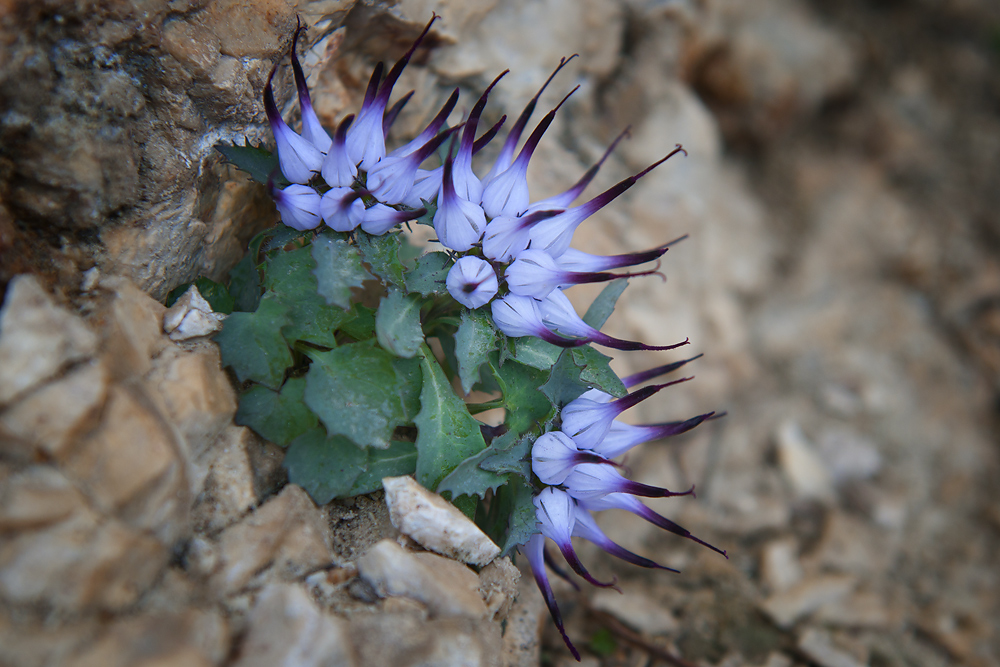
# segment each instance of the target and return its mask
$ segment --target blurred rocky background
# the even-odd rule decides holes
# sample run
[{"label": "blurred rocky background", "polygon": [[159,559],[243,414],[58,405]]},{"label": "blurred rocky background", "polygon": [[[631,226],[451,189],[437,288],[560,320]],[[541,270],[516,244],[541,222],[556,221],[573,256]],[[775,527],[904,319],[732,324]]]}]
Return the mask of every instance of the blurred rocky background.
[{"label": "blurred rocky background", "polygon": [[[655,161],[681,142],[690,154],[660,167],[577,233],[576,247],[605,254],[647,248],[688,233],[664,258],[666,281],[634,281],[607,329],[614,335],[664,343],[691,337],[696,379],[634,409],[633,421],[666,421],[717,408],[729,414],[675,441],[648,445],[625,461],[639,481],[669,486],[697,485],[698,498],[656,501],[654,507],[731,553],[727,561],[627,516],[608,513],[601,525],[624,546],[682,570],[680,575],[639,571],[583,546],[583,557],[597,577],[617,575],[623,592],[557,589],[573,637],[589,665],[919,666],[1000,664],[1000,500],[997,425],[1000,379],[1000,9],[993,0],[543,0],[539,1],[359,0],[10,0],[0,3],[0,426],[0,665],[570,665],[532,586],[499,561],[478,573],[455,561],[435,562],[394,529],[381,494],[318,508],[282,475],[281,450],[232,423],[235,396],[210,340],[163,334],[165,294],[199,275],[222,280],[254,234],[278,218],[263,189],[223,163],[211,147],[220,141],[268,140],[260,95],[268,71],[287,51],[297,14],[308,27],[304,61],[318,111],[329,124],[357,109],[373,62],[397,58],[434,11],[443,17],[397,88],[418,91],[394,129],[398,140],[412,134],[459,84],[466,109],[497,72],[512,69],[491,97],[490,120],[514,116],[564,55],[580,54],[543,95],[543,109],[580,84],[537,151],[531,176],[538,199],[570,185],[626,125],[632,132],[591,188],[592,194]],[[629,354],[615,360],[623,373],[679,357]],[[286,58],[275,81],[290,118],[295,113]],[[421,584],[399,593],[388,576],[396,570]]]}]

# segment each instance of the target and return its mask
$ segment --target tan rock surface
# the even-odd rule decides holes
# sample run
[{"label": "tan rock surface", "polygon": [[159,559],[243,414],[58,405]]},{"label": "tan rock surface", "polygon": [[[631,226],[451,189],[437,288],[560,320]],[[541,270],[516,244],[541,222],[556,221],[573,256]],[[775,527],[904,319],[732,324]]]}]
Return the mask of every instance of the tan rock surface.
[{"label": "tan rock surface", "polygon": [[0,317],[0,405],[5,404],[45,380],[49,379],[71,362],[84,358],[96,349],[97,338],[78,316],[58,307],[33,276],[22,276],[11,282]]},{"label": "tan rock surface", "polygon": [[428,552],[408,552],[391,540],[382,540],[357,561],[358,575],[366,580],[381,597],[401,596],[415,599],[427,605],[433,616],[457,616],[475,619],[487,618],[487,609],[479,590],[479,581],[474,572],[464,565]]}]

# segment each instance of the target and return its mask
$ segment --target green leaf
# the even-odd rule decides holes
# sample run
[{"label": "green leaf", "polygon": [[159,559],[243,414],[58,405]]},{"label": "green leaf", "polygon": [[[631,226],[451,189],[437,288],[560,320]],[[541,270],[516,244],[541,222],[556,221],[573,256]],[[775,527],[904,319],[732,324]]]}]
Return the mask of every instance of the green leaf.
[{"label": "green leaf", "polygon": [[463,310],[461,322],[455,337],[456,348],[455,352],[458,365],[458,371],[463,391],[468,394],[480,379],[480,367],[489,360],[489,353],[496,348],[496,332],[488,316],[477,310]]},{"label": "green leaf", "polygon": [[409,358],[415,356],[424,340],[420,319],[420,300],[393,288],[380,303],[375,320],[377,338],[382,348],[400,357]]},{"label": "green leaf", "polygon": [[541,370],[549,370],[557,360],[564,349],[535,337],[523,337],[513,339],[515,350],[513,357],[519,363]]},{"label": "green leaf", "polygon": [[254,386],[240,396],[238,409],[234,419],[236,424],[248,426],[264,438],[283,447],[288,445],[293,439],[318,426],[318,420],[304,403],[305,378],[289,378],[278,393],[259,385]]},{"label": "green leaf", "polygon": [[354,308],[350,312],[350,319],[343,323],[340,330],[358,341],[371,339],[375,332],[375,310],[359,304],[355,304]]},{"label": "green leaf", "polygon": [[449,499],[452,504],[467,517],[471,520],[474,520],[479,503],[477,499],[474,497],[466,495],[461,495],[459,496],[453,496]]},{"label": "green leaf", "polygon": [[424,247],[421,245],[415,245],[411,242],[411,238],[405,235],[401,235],[401,243],[399,251],[399,257],[404,267],[408,271],[412,271],[416,264],[417,259],[424,253]]},{"label": "green leaf", "polygon": [[360,447],[388,448],[394,429],[398,426],[410,423],[419,408],[420,380],[416,362],[398,359],[374,345],[374,340],[342,346],[329,351],[307,351],[312,363],[306,375],[305,402],[323,423],[331,434],[339,434],[351,439]]},{"label": "green leaf", "polygon": [[278,168],[279,164],[277,153],[272,153],[261,145],[255,146],[249,143],[248,139],[244,138],[245,145],[218,144],[214,146],[226,159],[230,163],[247,173],[258,183],[266,184],[277,168],[274,179],[274,183],[279,185],[288,183]]},{"label": "green leaf", "polygon": [[371,268],[372,274],[380,278],[387,284],[392,284],[402,287],[404,283],[404,267],[399,255],[401,244],[401,233],[388,233],[376,236],[358,230],[355,234],[357,247],[361,254],[362,258]]},{"label": "green leaf", "polygon": [[344,239],[321,234],[313,240],[311,253],[316,263],[315,275],[318,281],[318,292],[328,304],[337,306],[345,310],[350,309],[351,287],[360,287],[369,274],[362,265],[361,258],[357,248],[349,245]]},{"label": "green leaf", "polygon": [[265,287],[277,296],[284,303],[289,305],[289,324],[281,330],[290,345],[298,340],[329,348],[336,347],[335,331],[352,316],[339,307],[329,305],[318,293],[318,285],[315,273],[316,264],[308,247],[278,252],[266,259]]},{"label": "green leaf", "polygon": [[260,273],[257,267],[259,250],[264,240],[263,232],[254,237],[251,241],[246,255],[229,272],[229,291],[234,299],[234,309],[243,312],[253,312],[258,307],[262,294]]},{"label": "green leaf", "polygon": [[222,365],[232,367],[240,382],[251,380],[276,390],[281,386],[286,369],[292,365],[293,359],[281,332],[282,327],[288,324],[288,308],[271,298],[264,298],[254,313],[234,312],[225,321],[222,330],[213,338],[220,346]]},{"label": "green leaf", "polygon": [[299,248],[304,243],[307,237],[311,237],[313,232],[309,230],[304,231],[298,230],[282,224],[278,224],[264,231],[264,237],[263,250],[265,254],[273,254],[284,249],[290,244],[294,242],[301,241]]},{"label": "green leaf", "polygon": [[322,428],[318,427],[294,439],[289,446],[283,464],[288,471],[289,481],[302,487],[318,505],[324,505],[334,498],[350,496],[355,482],[365,469],[367,454],[348,439],[338,436],[328,437]]},{"label": "green leaf", "polygon": [[531,477],[531,465],[530,454],[531,448],[537,436],[532,433],[520,433],[509,431],[502,436],[497,438],[485,452],[489,455],[484,457],[479,465],[483,470],[499,474],[516,474],[529,481]]},{"label": "green leaf", "polygon": [[199,277],[194,284],[203,298],[208,302],[214,312],[228,314],[233,312],[235,305],[235,301],[226,287],[205,277]]},{"label": "green leaf", "polygon": [[604,288],[588,309],[583,319],[587,324],[597,329],[601,328],[613,312],[616,302],[628,284],[628,279],[621,278],[611,281]]},{"label": "green leaf", "polygon": [[538,523],[533,502],[533,489],[527,482],[518,477],[514,477],[501,491],[504,497],[504,505],[508,510],[507,530],[501,549],[501,556],[507,555],[516,547],[526,543],[531,536],[538,532],[537,527]]},{"label": "green leaf", "polygon": [[571,351],[575,364],[582,369],[580,373],[580,380],[591,388],[595,388],[618,398],[625,396],[628,392],[622,381],[609,365],[612,358],[587,345],[575,348]]},{"label": "green leaf", "polygon": [[365,494],[382,489],[382,481],[384,477],[408,475],[415,471],[417,456],[415,444],[411,442],[397,441],[391,441],[390,445],[386,450],[368,449],[368,461],[366,469],[355,481],[347,495],[351,496]]},{"label": "green leaf", "polygon": [[489,471],[479,467],[483,460],[495,454],[488,448],[462,461],[442,480],[436,489],[438,493],[450,492],[453,499],[463,495],[484,498],[487,490],[495,490],[507,481],[507,476]]},{"label": "green leaf", "polygon": [[553,366],[548,380],[541,386],[540,390],[550,401],[553,406],[558,410],[579,396],[590,388],[580,377],[583,367],[577,363],[570,349],[565,349]]},{"label": "green leaf", "polygon": [[445,252],[432,252],[419,257],[415,269],[405,275],[406,288],[410,292],[415,292],[425,296],[442,295],[447,293],[446,282],[447,275],[453,263],[450,257]]},{"label": "green leaf", "polygon": [[506,423],[509,430],[522,433],[536,424],[545,421],[553,408],[547,397],[538,390],[548,380],[549,372],[536,369],[511,360],[500,366],[494,353],[491,357],[490,367],[502,389],[506,412]]},{"label": "green leaf", "polygon": [[588,346],[582,346],[577,348],[565,349],[552,369],[549,379],[540,389],[549,399],[556,409],[560,409],[589,389],[595,388],[617,397],[623,396],[628,393],[622,382],[609,366],[611,358]]},{"label": "green leaf", "polygon": [[431,226],[433,226],[433,219],[438,208],[436,201],[429,201],[421,198],[422,206],[428,211],[422,216],[415,220],[416,224]]},{"label": "green leaf", "polygon": [[417,446],[418,456],[416,472],[416,480],[426,488],[436,490],[440,482],[464,460],[481,452],[486,446],[480,428],[480,423],[470,415],[463,402],[454,392],[445,375],[425,343],[420,349],[419,358],[423,379],[420,397],[421,410],[414,420],[418,429]]}]

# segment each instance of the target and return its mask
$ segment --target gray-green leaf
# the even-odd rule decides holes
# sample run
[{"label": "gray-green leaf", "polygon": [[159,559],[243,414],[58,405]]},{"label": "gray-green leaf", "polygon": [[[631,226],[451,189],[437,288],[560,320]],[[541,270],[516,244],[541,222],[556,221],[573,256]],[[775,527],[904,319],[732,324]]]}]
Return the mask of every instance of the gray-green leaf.
[{"label": "gray-green leaf", "polygon": [[394,289],[380,303],[375,319],[377,339],[382,348],[400,357],[411,358],[416,354],[424,340],[420,319],[421,303],[417,298]]},{"label": "gray-green leaf", "polygon": [[363,260],[371,267],[371,272],[386,283],[402,287],[404,283],[403,273],[404,267],[399,255],[401,244],[401,233],[390,233],[374,236],[358,230],[355,239]]},{"label": "gray-green leaf", "polygon": [[317,504],[322,505],[337,497],[349,496],[356,481],[366,468],[367,453],[345,438],[338,436],[328,437],[324,429],[318,427],[294,439],[290,444],[283,463],[288,472],[290,482],[297,484],[307,491]]},{"label": "gray-green leaf", "polygon": [[316,264],[315,274],[318,281],[318,293],[331,305],[335,305],[345,310],[350,309],[351,287],[361,287],[363,281],[370,276],[361,263],[361,257],[356,247],[351,246],[342,238],[322,234],[313,239],[311,252]]},{"label": "gray-green leaf", "polygon": [[269,296],[261,300],[257,310],[251,313],[235,312],[228,316],[221,331],[213,339],[219,344],[223,366],[231,366],[241,382],[252,380],[276,390],[281,386],[286,369],[292,365],[292,357],[280,330],[288,324],[288,308]]},{"label": "gray-green leaf", "polygon": [[318,426],[317,418],[304,404],[305,378],[292,378],[287,380],[279,393],[259,385],[251,388],[240,396],[239,405],[235,418],[235,423],[248,426],[264,438],[281,446],[287,446],[293,439]]},{"label": "gray-green leaf", "polygon": [[436,490],[439,483],[464,460],[477,454],[486,448],[479,422],[470,415],[464,403],[454,392],[443,371],[426,344],[421,346],[419,357],[423,379],[420,397],[421,410],[414,420],[418,428],[417,447],[418,455],[416,473],[416,480],[426,488]]},{"label": "gray-green leaf", "polygon": [[496,346],[496,332],[489,318],[483,313],[477,310],[464,310],[458,330],[455,336],[455,353],[458,365],[458,371],[463,391],[468,394],[475,383],[480,380],[480,366],[488,361],[489,354]]},{"label": "gray-green leaf", "polygon": [[417,261],[416,267],[405,276],[406,287],[409,292],[415,292],[424,296],[441,295],[447,293],[446,282],[447,275],[453,262],[445,252],[431,252],[420,257]]},{"label": "gray-green leaf", "polygon": [[348,437],[360,447],[388,448],[395,427],[411,422],[420,406],[420,375],[416,362],[396,358],[374,345],[374,340],[339,347],[329,351],[308,351],[312,363],[306,377],[305,402],[324,424],[330,433]]},{"label": "gray-green leaf", "polygon": [[588,309],[582,319],[589,325],[599,330],[610,316],[614,309],[618,299],[628,284],[628,279],[617,279],[607,284]]}]

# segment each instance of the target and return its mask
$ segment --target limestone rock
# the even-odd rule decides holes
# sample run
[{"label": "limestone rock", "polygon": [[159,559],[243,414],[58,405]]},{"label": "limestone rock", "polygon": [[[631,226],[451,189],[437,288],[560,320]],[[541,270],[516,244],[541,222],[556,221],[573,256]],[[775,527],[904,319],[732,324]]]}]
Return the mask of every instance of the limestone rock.
[{"label": "limestone rock", "polygon": [[228,645],[228,636],[225,622],[217,612],[208,612],[196,609],[189,609],[179,613],[155,613],[121,620],[113,624],[98,640],[67,663],[73,667],[130,667],[134,665],[165,667],[207,667],[218,663]]},{"label": "limestone rock", "polygon": [[163,317],[164,306],[141,291],[129,280],[116,276],[108,276],[101,279],[98,284],[104,291],[103,300],[92,319],[102,333],[102,352],[108,366],[119,380],[144,375],[151,369],[151,359],[162,351],[169,343],[163,335],[160,323]]},{"label": "limestone rock", "polygon": [[836,645],[829,633],[811,628],[803,633],[798,642],[798,648],[813,661],[822,667],[864,667],[868,664],[866,659],[860,659],[849,651]]},{"label": "limestone rock", "polygon": [[18,458],[31,458],[32,450],[36,448],[47,457],[61,458],[89,428],[95,426],[108,393],[109,375],[105,365],[99,361],[92,361],[73,368],[65,377],[45,385],[0,413],[0,433],[5,432],[19,441],[33,446],[17,453],[7,450]]},{"label": "limestone rock", "polygon": [[357,561],[358,574],[365,580],[383,597],[400,596],[412,598],[426,604],[434,616],[460,616],[475,619],[487,618],[487,609],[478,591],[479,581],[474,572],[459,563],[430,553],[415,553],[406,551],[392,540],[382,540]]},{"label": "limestone rock", "polygon": [[831,478],[823,462],[807,439],[798,425],[792,422],[784,422],[779,429],[777,435],[778,458],[785,476],[797,496],[829,502],[835,497]]},{"label": "limestone rock", "polygon": [[81,318],[58,306],[42,287],[37,278],[30,275],[22,275],[13,279],[10,283],[0,318],[0,405],[5,404],[51,377],[71,363],[90,355],[96,350],[98,339]]},{"label": "limestone rock", "polygon": [[114,519],[103,520],[90,510],[79,508],[69,519],[37,531],[26,531],[6,540],[0,548],[0,596],[10,604],[47,605],[69,611],[78,611],[90,608],[118,610],[133,604],[154,582],[166,565],[170,554],[158,540],[137,531]]},{"label": "limestone rock", "polygon": [[195,530],[201,533],[213,534],[235,522],[259,503],[284,481],[284,472],[280,465],[283,452],[273,444],[264,442],[246,427],[228,426],[219,436],[207,453],[214,455],[204,472],[198,474],[202,481],[192,482],[192,487],[201,489],[192,509]]},{"label": "limestone rock", "polygon": [[249,2],[245,0],[225,0],[210,3],[204,16],[205,23],[216,36],[219,50],[226,55],[238,58],[257,56],[262,53],[275,52],[282,46],[295,28],[294,13],[294,4],[284,0],[269,0],[263,3]]},{"label": "limestone rock", "polygon": [[[458,79],[481,74],[488,80],[504,69],[509,67],[515,74],[498,89],[499,100],[509,96],[513,108],[528,101],[562,57],[577,52],[581,56],[570,71],[579,68],[586,72],[599,75],[610,73],[617,64],[624,17],[619,6],[594,0],[575,2],[561,0],[502,2],[491,2],[472,3],[473,9],[465,9],[464,14],[475,27],[467,30],[458,44],[435,55],[431,65],[437,72],[449,78]],[[476,15],[492,3],[493,10],[481,17]]]},{"label": "limestone rock", "polygon": [[772,540],[762,547],[760,568],[763,580],[772,592],[781,592],[788,589],[800,581],[803,575],[803,570],[798,558],[799,545],[796,539],[791,537]]},{"label": "limestone rock", "polygon": [[393,525],[404,534],[409,536],[426,549],[473,565],[484,566],[500,554],[500,549],[471,521],[449,502],[422,487],[410,476],[383,478],[383,486],[386,492],[386,501]]},{"label": "limestone rock", "polygon": [[625,590],[621,593],[611,590],[600,590],[593,597],[592,606],[596,609],[610,614],[630,627],[640,632],[651,635],[671,633],[677,629],[679,624],[676,618],[658,603],[639,591]]},{"label": "limestone rock", "polygon": [[398,612],[370,615],[358,615],[351,620],[349,631],[360,665],[391,665],[397,667],[499,667],[501,641],[499,624],[457,617],[448,617],[425,620],[415,613]]},{"label": "limestone rock", "polygon": [[171,340],[178,341],[211,335],[221,330],[225,315],[221,313],[215,313],[209,303],[203,298],[195,284],[191,286],[165,313],[163,319],[163,329],[169,336]]},{"label": "limestone rock", "polygon": [[847,575],[822,575],[802,582],[790,589],[767,598],[761,605],[764,612],[770,616],[779,627],[786,628],[790,627],[799,619],[815,611],[823,605],[838,600],[851,592],[857,584],[857,578]]},{"label": "limestone rock", "polygon": [[518,587],[518,596],[508,616],[503,637],[502,654],[502,664],[506,667],[535,667],[540,664],[541,654],[541,630],[543,619],[548,613],[543,599],[532,576],[521,577]]},{"label": "limestone rock", "polygon": [[487,606],[489,617],[496,621],[501,621],[506,618],[517,596],[519,582],[521,578],[519,570],[514,566],[509,557],[495,559],[482,569],[479,574],[479,591]]},{"label": "limestone rock", "polygon": [[332,558],[322,514],[300,487],[290,484],[278,495],[239,522],[223,531],[218,539],[217,564],[211,575],[210,583],[214,589],[225,595],[233,595],[251,583],[251,579],[262,582],[269,578],[292,580],[331,563]]},{"label": "limestone rock", "polygon": [[346,623],[333,617],[323,614],[300,585],[290,584],[271,584],[261,592],[249,618],[249,627],[238,658],[233,664],[237,667],[352,667],[358,664],[353,654]]},{"label": "limestone rock", "polygon": [[187,509],[184,502],[177,502],[178,494],[183,498],[190,492],[186,488],[184,463],[177,444],[160,416],[141,391],[130,390],[116,385],[111,389],[101,425],[77,446],[65,461],[66,470],[80,481],[87,495],[101,511],[118,515],[138,528],[167,531],[163,535],[169,542],[182,532]]},{"label": "limestone rock", "polygon": [[189,459],[197,459],[209,447],[219,434],[231,421],[236,409],[236,397],[228,378],[222,370],[218,346],[206,343],[187,350],[172,346],[157,358],[146,380],[162,408],[164,415],[175,425],[183,436]]},{"label": "limestone rock", "polygon": [[69,517],[79,507],[86,502],[75,486],[57,470],[48,466],[31,466],[0,480],[0,532],[35,529],[57,522]]},{"label": "limestone rock", "polygon": [[65,665],[79,653],[80,647],[85,646],[99,632],[101,624],[96,617],[85,618],[73,623],[55,624],[39,624],[6,611],[0,613],[0,664],[22,667],[47,667],[51,665]]}]

